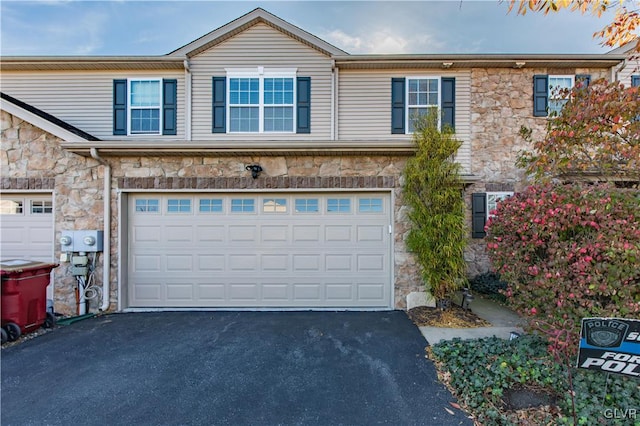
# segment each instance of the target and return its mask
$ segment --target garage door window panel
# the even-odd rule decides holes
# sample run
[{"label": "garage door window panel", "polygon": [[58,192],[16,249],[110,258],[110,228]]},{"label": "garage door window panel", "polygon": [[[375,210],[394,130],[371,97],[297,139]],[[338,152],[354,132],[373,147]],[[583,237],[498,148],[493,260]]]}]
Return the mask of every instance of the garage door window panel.
[{"label": "garage door window panel", "polygon": [[360,213],[383,213],[383,200],[380,198],[359,198],[359,205],[358,209]]},{"label": "garage door window panel", "polygon": [[159,205],[160,207],[159,199],[137,199],[135,206],[135,211],[141,213],[159,213],[160,211]]},{"label": "garage door window panel", "polygon": [[319,213],[319,200],[316,198],[307,198],[303,199],[297,198],[299,199],[295,199],[295,213]]},{"label": "garage door window panel", "polygon": [[169,199],[167,206],[167,213],[191,213],[192,209],[191,208],[191,199]]},{"label": "garage door window panel", "polygon": [[34,200],[32,201],[31,202],[31,213],[34,214],[48,214],[52,213],[52,203],[51,201],[41,200]]},{"label": "garage door window panel", "polygon": [[199,213],[223,213],[223,199],[199,199]]},{"label": "garage door window panel", "polygon": [[262,211],[265,213],[287,213],[287,200],[283,198],[267,198],[263,200],[263,204]]},{"label": "garage door window panel", "polygon": [[345,198],[329,198],[327,201],[327,213],[351,213],[351,199]]},{"label": "garage door window panel", "polygon": [[23,215],[23,201],[19,200],[8,200],[4,199],[6,200],[1,200],[0,209],[0,214],[7,215]]},{"label": "garage door window panel", "polygon": [[231,199],[231,213],[255,213],[255,199]]}]

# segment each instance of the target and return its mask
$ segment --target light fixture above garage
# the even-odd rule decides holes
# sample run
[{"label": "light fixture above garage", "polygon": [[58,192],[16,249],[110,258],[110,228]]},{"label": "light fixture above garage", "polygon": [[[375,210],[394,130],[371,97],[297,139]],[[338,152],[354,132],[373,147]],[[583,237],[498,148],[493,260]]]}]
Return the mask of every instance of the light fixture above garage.
[{"label": "light fixture above garage", "polygon": [[255,165],[247,165],[244,170],[251,171],[252,177],[253,179],[257,179],[259,176],[259,175],[263,170],[261,166],[257,164],[253,164]]}]

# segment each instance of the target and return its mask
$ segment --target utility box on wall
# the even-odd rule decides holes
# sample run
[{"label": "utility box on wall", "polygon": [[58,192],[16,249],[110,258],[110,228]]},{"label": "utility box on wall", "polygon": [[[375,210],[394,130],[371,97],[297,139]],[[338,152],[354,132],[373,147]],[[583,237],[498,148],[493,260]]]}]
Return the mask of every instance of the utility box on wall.
[{"label": "utility box on wall", "polygon": [[62,252],[99,252],[103,251],[103,230],[77,230],[75,231],[62,231],[60,242]]}]

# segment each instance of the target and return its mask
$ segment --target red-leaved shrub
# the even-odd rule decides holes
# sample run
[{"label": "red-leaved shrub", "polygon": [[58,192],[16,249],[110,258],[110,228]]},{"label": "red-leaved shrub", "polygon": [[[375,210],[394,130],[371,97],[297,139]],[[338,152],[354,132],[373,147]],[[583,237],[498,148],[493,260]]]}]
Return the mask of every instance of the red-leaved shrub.
[{"label": "red-leaved shrub", "polygon": [[487,247],[493,267],[508,284],[505,294],[515,310],[529,317],[535,325],[545,325],[545,330],[551,337],[563,330],[569,332],[567,344],[574,348],[578,341],[581,318],[595,316],[638,318],[640,314],[640,191],[603,186],[557,185],[530,186],[523,192],[501,202],[487,224]]}]

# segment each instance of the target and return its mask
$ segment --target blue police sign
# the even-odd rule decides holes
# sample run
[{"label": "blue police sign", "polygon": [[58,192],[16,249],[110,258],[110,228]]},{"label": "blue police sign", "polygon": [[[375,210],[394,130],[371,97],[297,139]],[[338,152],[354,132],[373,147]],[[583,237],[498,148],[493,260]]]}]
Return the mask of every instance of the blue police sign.
[{"label": "blue police sign", "polygon": [[584,318],[582,322],[580,343],[577,366],[581,368],[590,369],[636,377],[640,377],[640,320],[612,318]]}]

